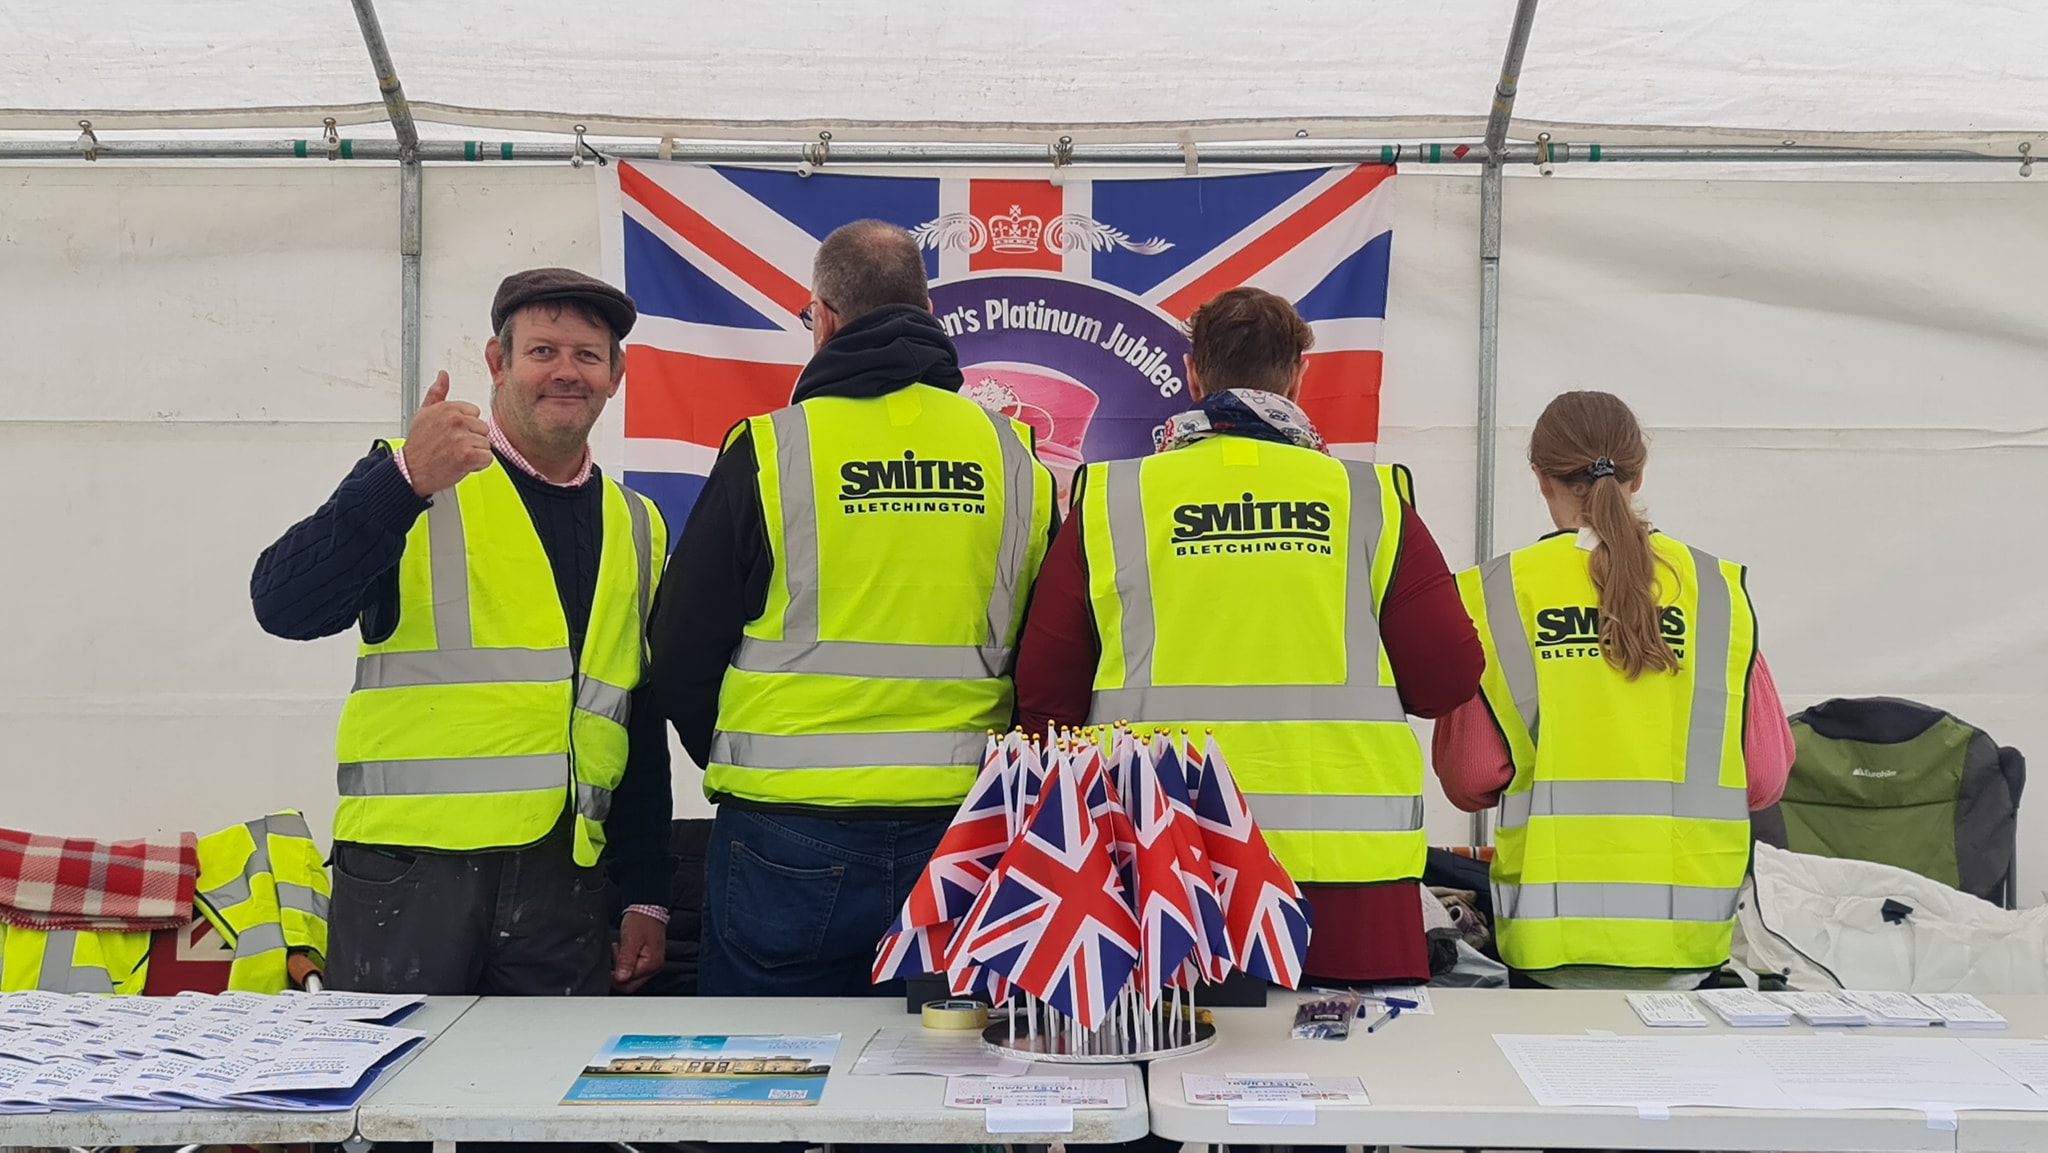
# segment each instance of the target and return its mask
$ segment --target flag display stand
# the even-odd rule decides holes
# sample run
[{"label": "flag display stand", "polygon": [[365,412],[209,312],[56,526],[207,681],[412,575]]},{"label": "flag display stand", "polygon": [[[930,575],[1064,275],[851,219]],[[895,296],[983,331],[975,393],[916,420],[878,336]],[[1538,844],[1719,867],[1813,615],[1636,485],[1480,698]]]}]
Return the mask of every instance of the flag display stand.
[{"label": "flag display stand", "polygon": [[1082,1063],[1128,1062],[1197,1051],[1214,1042],[1214,1026],[1201,1020],[1195,1001],[1241,1003],[1247,985],[1298,985],[1309,940],[1309,908],[1265,840],[1212,732],[1197,744],[1186,735],[1110,725],[1060,732],[1042,743],[1019,732],[989,736],[981,771],[890,930],[877,945],[875,982],[940,974],[951,997],[985,995],[1004,1015],[982,1031],[989,1049],[1041,1060]]},{"label": "flag display stand", "polygon": [[[998,1054],[1021,1056],[1040,1061],[1085,1064],[1126,1063],[1186,1055],[1209,1047],[1215,1040],[1215,1025],[1198,1020],[1191,993],[1181,1005],[1167,998],[1148,1011],[1135,988],[1126,988],[1112,1004],[1109,1019],[1092,1030],[1084,1030],[1071,1018],[1033,997],[1019,997],[1010,1003],[1011,1020],[990,1024],[981,1032],[985,1048]],[[1021,1024],[1016,1019],[1021,1013],[1026,1019]]]}]

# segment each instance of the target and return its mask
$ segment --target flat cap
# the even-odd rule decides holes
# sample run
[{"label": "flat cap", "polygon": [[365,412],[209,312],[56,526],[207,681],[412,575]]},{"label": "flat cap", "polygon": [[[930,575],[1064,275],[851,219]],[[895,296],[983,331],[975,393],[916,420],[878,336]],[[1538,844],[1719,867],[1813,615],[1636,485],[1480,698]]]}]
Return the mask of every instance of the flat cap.
[{"label": "flat cap", "polygon": [[593,308],[605,319],[615,337],[622,339],[629,333],[637,318],[637,307],[627,294],[605,281],[565,268],[539,268],[516,273],[504,278],[497,291],[491,308],[491,327],[494,332],[502,329],[506,319],[524,306],[549,301],[577,302]]}]

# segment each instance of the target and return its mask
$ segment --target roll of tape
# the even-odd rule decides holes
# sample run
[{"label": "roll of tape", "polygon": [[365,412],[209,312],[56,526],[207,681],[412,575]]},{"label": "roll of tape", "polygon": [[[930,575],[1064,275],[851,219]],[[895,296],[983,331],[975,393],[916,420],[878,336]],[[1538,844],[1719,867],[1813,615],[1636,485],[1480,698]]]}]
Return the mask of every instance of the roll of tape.
[{"label": "roll of tape", "polygon": [[978,1001],[966,1000],[941,1000],[926,1003],[922,1008],[922,1022],[925,1028],[948,1030],[978,1030],[984,1028],[988,1021],[988,1007]]}]

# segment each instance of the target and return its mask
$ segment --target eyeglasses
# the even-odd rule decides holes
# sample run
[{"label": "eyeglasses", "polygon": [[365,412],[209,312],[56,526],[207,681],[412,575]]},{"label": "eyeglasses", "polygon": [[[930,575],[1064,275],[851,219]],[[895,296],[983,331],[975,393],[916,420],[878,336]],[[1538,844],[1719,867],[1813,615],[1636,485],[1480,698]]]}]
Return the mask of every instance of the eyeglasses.
[{"label": "eyeglasses", "polygon": [[821,308],[834,315],[838,315],[837,308],[820,299],[808,304],[797,315],[806,330],[813,330],[817,319],[817,309]]}]

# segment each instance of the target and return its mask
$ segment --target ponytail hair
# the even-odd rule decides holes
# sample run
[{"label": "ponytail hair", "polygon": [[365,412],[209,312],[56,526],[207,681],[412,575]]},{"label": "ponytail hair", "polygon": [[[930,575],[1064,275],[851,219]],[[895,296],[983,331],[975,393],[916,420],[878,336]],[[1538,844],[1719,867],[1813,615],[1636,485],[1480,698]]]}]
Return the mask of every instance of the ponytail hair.
[{"label": "ponytail hair", "polygon": [[1587,525],[1599,539],[1589,565],[1599,601],[1599,642],[1604,660],[1632,681],[1646,672],[1678,672],[1678,658],[1663,636],[1656,594],[1658,558],[1651,546],[1649,526],[1635,510],[1630,486],[1642,475],[1648,452],[1640,426],[1631,410],[1617,397],[1600,391],[1577,391],[1560,394],[1544,410],[1533,430],[1528,457],[1533,469],[1576,496]]}]

